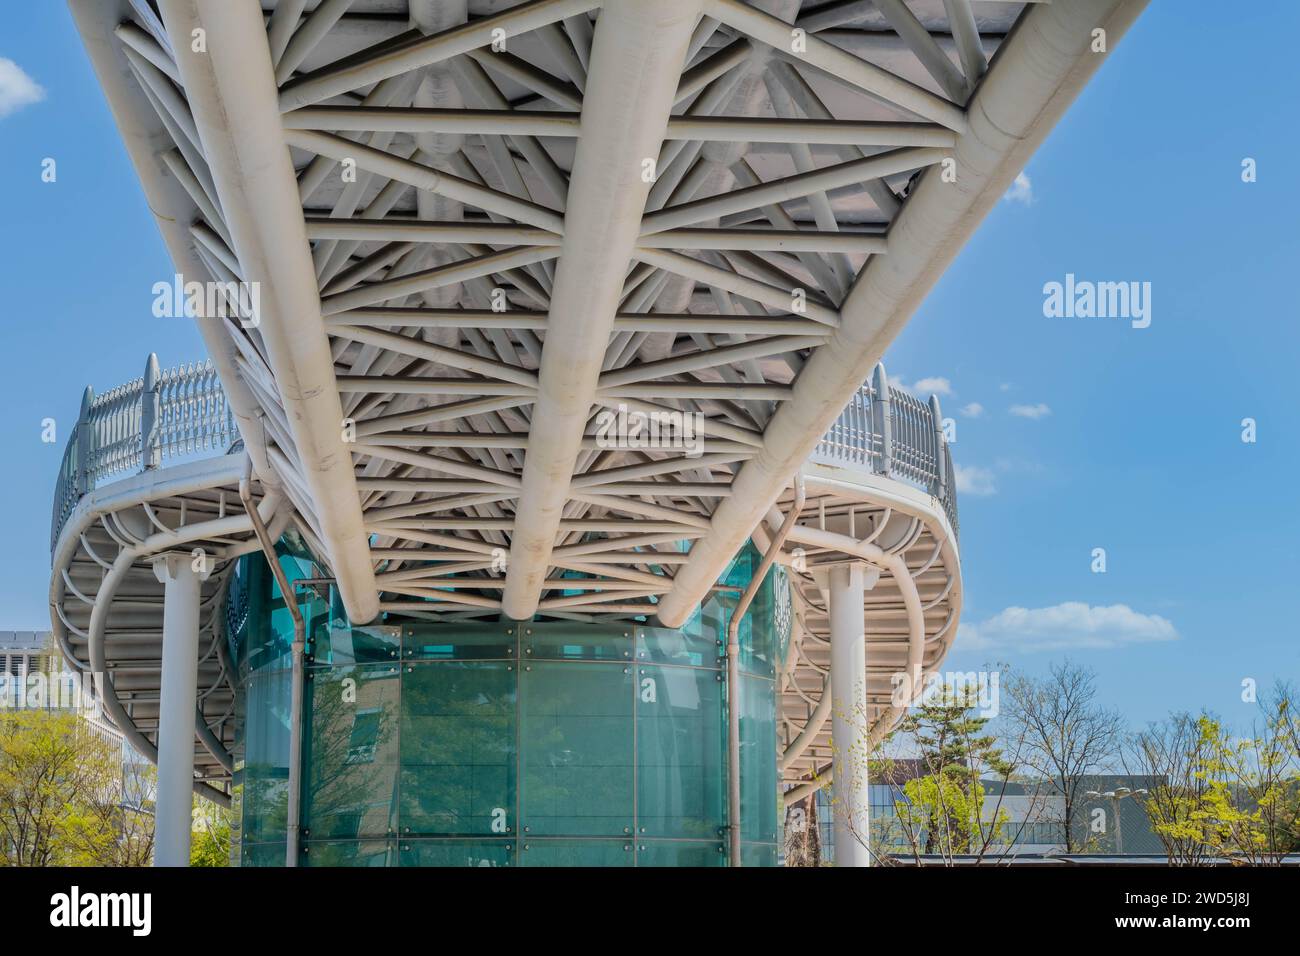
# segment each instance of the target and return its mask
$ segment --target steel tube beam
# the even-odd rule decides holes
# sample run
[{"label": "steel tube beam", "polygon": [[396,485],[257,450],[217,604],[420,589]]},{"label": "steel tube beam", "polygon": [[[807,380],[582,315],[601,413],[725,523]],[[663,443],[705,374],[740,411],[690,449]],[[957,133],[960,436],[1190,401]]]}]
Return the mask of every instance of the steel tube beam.
[{"label": "steel tube beam", "polygon": [[283,121],[286,129],[325,131],[334,131],[485,134],[489,135],[575,137],[579,134],[579,114],[571,112],[481,109],[444,109],[438,108],[311,106],[284,114]]},{"label": "steel tube beam", "polygon": [[[304,464],[301,480],[309,494],[326,552],[322,557],[334,571],[349,619],[363,625],[378,615],[378,600],[351,457],[340,430],[343,414],[329,343],[321,318],[319,292],[303,220],[295,174],[284,138],[264,20],[259,6],[211,0],[162,0],[161,7],[199,132],[246,281],[260,283],[262,310],[260,330],[299,460]],[[206,31],[207,52],[194,52],[191,41],[193,29]]]},{"label": "steel tube beam", "polygon": [[674,205],[645,216],[641,230],[647,234],[690,225],[766,206],[803,198],[811,194],[863,183],[861,182],[936,164],[948,155],[947,150],[933,147],[917,147],[900,149],[736,190],[717,196]]},{"label": "steel tube beam", "polygon": [[651,5],[638,0],[607,0],[596,23],[581,128],[571,176],[561,257],[557,266],[531,427],[533,441],[525,463],[502,606],[506,616],[521,620],[533,617],[556,537],[621,294],[626,267],[632,258],[650,186],[643,175],[644,163],[659,154],[690,38],[700,14],[699,0],[662,0]]},{"label": "steel tube beam", "polygon": [[665,626],[680,627],[780,493],[788,475],[805,460],[932,287],[1104,59],[1091,51],[1092,30],[1106,28],[1112,49],[1145,6],[1147,0],[1073,0],[1068,4],[1037,4],[999,50],[997,66],[988,72],[970,104],[971,127],[959,137],[953,152],[960,173],[955,184],[924,174],[890,229],[889,256],[870,260],[840,309],[842,323],[804,365],[795,384],[793,398],[780,407],[766,428],[763,452],[743,465],[733,483],[733,494],[714,511],[712,533],[695,545],[673,588],[657,606],[658,617]]},{"label": "steel tube beam", "polygon": [[557,233],[563,230],[564,217],[553,210],[400,157],[332,134],[308,130],[284,130],[284,136],[293,146],[341,161],[350,159],[356,162],[357,168],[425,190],[455,201],[473,205],[486,211]]},{"label": "steel tube beam", "polygon": [[[166,135],[160,120],[140,93],[116,38],[115,28],[121,24],[115,7],[92,0],[71,0],[69,7],[118,126],[166,246],[177,271],[189,279],[201,281],[209,277],[207,269],[195,251],[188,227],[199,211],[208,216],[213,210],[194,207],[197,200],[186,191],[185,178],[165,176],[158,162],[159,137]],[[196,323],[206,348],[223,381],[225,392],[242,434],[250,436],[256,417],[256,402],[250,390],[235,371],[235,346],[218,321],[205,316]],[[186,164],[167,162],[171,153],[164,151],[161,158],[171,166],[184,166],[192,181],[189,188],[203,192]],[[269,470],[264,453],[249,447],[259,470]],[[223,228],[215,219],[214,227]]]},{"label": "steel tube beam", "polygon": [[281,109],[287,111],[371,84],[395,75],[435,64],[492,44],[501,29],[507,37],[531,31],[571,16],[581,15],[601,5],[600,0],[535,0],[509,9],[498,15],[398,44],[382,43],[368,56],[363,54],[348,59],[344,64],[328,67],[287,85],[279,96]]},{"label": "steel tube beam", "polygon": [[[961,108],[883,69],[858,58],[813,35],[805,36],[806,50],[790,55],[865,91],[872,93],[911,112],[959,131],[965,130],[966,118]],[[705,13],[757,40],[783,52],[790,50],[792,36],[790,24],[737,0],[705,0]]]}]

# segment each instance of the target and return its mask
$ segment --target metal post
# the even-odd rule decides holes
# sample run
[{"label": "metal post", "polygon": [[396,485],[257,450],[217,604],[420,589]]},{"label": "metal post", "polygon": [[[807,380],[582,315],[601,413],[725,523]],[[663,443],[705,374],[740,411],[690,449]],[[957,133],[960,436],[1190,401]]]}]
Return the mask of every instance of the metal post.
[{"label": "metal post", "polygon": [[880,440],[880,455],[877,465],[877,473],[887,476],[891,474],[892,454],[892,406],[889,383],[883,364],[878,363],[875,367],[873,375],[873,427]]},{"label": "metal post", "polygon": [[158,468],[161,463],[161,451],[158,428],[161,411],[159,384],[161,378],[158,359],[156,353],[151,353],[146,362],[141,400],[141,466],[144,471]]},{"label": "metal post", "polygon": [[831,644],[831,672],[834,805],[833,809],[835,866],[869,866],[869,838],[865,636],[864,631],[864,567],[859,562],[831,567],[829,579],[829,616]]},{"label": "metal post", "polygon": [[153,559],[154,574],[164,586],[164,601],[161,694],[159,713],[154,866],[185,866],[189,864],[194,776],[194,717],[196,710],[200,585],[212,570],[211,559],[182,552],[164,552]]},{"label": "metal post", "polygon": [[1123,855],[1122,824],[1122,797],[1117,796],[1113,799],[1116,833],[1116,847],[1117,855]]},{"label": "metal post", "polygon": [[76,439],[77,443],[74,476],[74,500],[78,499],[90,490],[94,479],[90,469],[91,460],[95,445],[95,435],[91,420],[91,411],[94,400],[94,390],[88,385],[84,391],[76,429]]},{"label": "metal post", "polygon": [[945,465],[943,424],[940,404],[937,395],[930,395],[929,405],[932,418],[934,453],[934,467],[935,479],[932,494],[938,498],[943,498],[947,479]]}]

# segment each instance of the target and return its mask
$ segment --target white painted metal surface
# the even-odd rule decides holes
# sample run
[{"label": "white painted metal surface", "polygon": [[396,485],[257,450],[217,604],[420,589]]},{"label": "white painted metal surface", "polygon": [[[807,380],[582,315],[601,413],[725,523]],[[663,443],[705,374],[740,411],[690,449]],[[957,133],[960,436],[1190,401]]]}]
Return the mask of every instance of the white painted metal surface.
[{"label": "white painted metal surface", "polygon": [[[1142,0],[1088,0],[1056,5],[956,0],[806,3],[795,0],[572,0],[324,3],[264,2],[263,13],[216,0],[164,0],[159,23],[126,2],[70,2],[178,268],[198,279],[259,283],[264,304],[256,327],[214,315],[200,322],[260,479],[290,498],[336,577],[351,617],[360,624],[384,609],[443,619],[546,616],[585,620],[653,616],[669,626],[682,622],[866,378],[875,360],[1102,58],[1087,50],[1094,26],[1109,28],[1111,49]],[[606,442],[604,412],[701,418],[703,444],[639,446],[624,433]],[[955,159],[956,182],[939,173]]]},{"label": "white painted metal surface", "polygon": [[[783,779],[805,789],[830,779],[830,614],[808,564],[861,559],[882,574],[863,599],[870,740],[899,716],[891,685],[934,672],[952,642],[962,602],[951,463],[937,432],[939,410],[868,376],[884,349],[1103,60],[1089,48],[1096,28],[1114,47],[1145,1],[801,0],[460,0],[262,0],[161,0],[161,18],[131,0],[70,0],[73,14],[178,272],[194,282],[256,284],[262,304],[254,323],[225,314],[223,295],[199,308],[198,324],[263,490],[264,518],[296,522],[335,576],[354,624],[386,611],[445,621],[538,615],[581,621],[652,617],[679,626],[748,536],[761,545],[782,491],[802,468],[810,496],[782,557],[792,576],[796,628],[781,703]],[[219,559],[200,596],[198,774],[223,780],[230,676],[216,656],[220,584],[231,557],[252,547],[247,519],[232,504],[238,463],[172,467],[164,449],[154,473],[101,488],[73,466],[56,501],[52,611],[67,657],[87,669],[114,670],[105,704],[146,755],[157,747],[161,592],[148,567],[157,552],[198,542]],[[639,415],[701,429],[647,444],[616,427]]]},{"label": "white painted metal surface", "polygon": [[157,778],[155,812],[155,866],[189,866],[193,800],[194,736],[191,725],[197,702],[197,675],[200,628],[200,583],[211,572],[206,558],[193,559],[187,552],[169,551],[155,556],[151,562],[156,579],[164,586],[159,723],[157,738]]},{"label": "white painted metal surface", "polygon": [[866,650],[863,617],[865,568],[861,562],[831,566],[827,590],[831,648],[831,672],[833,763],[835,777],[833,819],[837,866],[869,866],[868,743],[866,729]]}]

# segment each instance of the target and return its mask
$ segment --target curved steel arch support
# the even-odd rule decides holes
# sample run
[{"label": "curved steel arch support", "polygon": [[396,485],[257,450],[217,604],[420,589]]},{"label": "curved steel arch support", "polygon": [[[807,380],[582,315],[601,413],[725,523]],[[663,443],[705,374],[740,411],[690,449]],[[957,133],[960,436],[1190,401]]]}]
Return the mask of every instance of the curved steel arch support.
[{"label": "curved steel arch support", "polygon": [[[301,478],[312,500],[329,562],[351,621],[362,625],[378,615],[379,605],[351,454],[342,436],[344,416],[328,339],[321,316],[320,297],[290,155],[281,124],[278,95],[263,16],[258,5],[217,0],[161,0],[162,14],[173,42],[192,111],[246,282],[256,283],[261,293],[260,329],[303,472]],[[192,33],[204,30],[204,50],[195,51]]]}]

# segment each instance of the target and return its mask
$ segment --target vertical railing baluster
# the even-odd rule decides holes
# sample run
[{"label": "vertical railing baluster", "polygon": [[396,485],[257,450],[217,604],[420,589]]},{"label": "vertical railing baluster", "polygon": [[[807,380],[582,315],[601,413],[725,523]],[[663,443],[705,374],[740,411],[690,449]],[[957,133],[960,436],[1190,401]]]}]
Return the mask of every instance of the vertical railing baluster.
[{"label": "vertical railing baluster", "polygon": [[140,433],[141,471],[146,471],[158,468],[161,464],[161,452],[159,424],[161,412],[160,387],[161,374],[156,353],[151,353],[147,359],[142,383]]},{"label": "vertical railing baluster", "polygon": [[938,498],[942,500],[945,494],[946,486],[946,479],[944,458],[942,451],[944,444],[943,429],[940,404],[937,396],[933,395],[930,398],[930,411],[932,419],[931,439],[933,448],[932,455],[935,479],[932,493]]},{"label": "vertical railing baluster", "polygon": [[887,476],[891,475],[892,465],[892,419],[891,409],[892,403],[887,376],[883,364],[877,364],[873,374],[873,385],[876,395],[873,412],[873,426],[876,434],[880,436],[880,459],[878,465],[878,473]]}]

